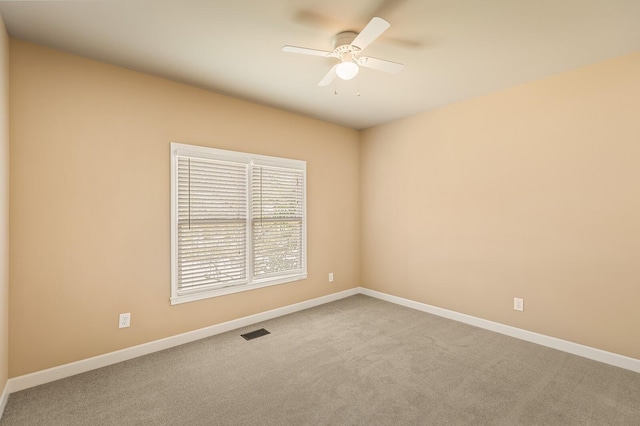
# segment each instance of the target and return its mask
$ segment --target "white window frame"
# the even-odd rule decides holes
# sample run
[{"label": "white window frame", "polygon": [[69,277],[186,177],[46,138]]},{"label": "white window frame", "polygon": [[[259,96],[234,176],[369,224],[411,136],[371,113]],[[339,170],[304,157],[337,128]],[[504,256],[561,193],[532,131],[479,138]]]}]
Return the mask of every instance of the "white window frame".
[{"label": "white window frame", "polygon": [[[172,142],[171,147],[171,295],[170,300],[172,305],[178,304],[250,290],[275,285],[306,279],[307,275],[307,226],[306,193],[306,161],[296,160],[219,149]],[[247,263],[247,282],[228,287],[190,292],[180,292],[178,278],[178,218],[177,181],[178,177],[177,164],[177,156],[215,160],[219,160],[247,164],[247,251],[246,255]],[[291,273],[265,276],[254,280],[253,271],[253,237],[252,227],[253,221],[251,203],[251,171],[253,165],[260,166],[268,166],[288,169],[303,170],[303,191],[302,246],[302,270]]]}]

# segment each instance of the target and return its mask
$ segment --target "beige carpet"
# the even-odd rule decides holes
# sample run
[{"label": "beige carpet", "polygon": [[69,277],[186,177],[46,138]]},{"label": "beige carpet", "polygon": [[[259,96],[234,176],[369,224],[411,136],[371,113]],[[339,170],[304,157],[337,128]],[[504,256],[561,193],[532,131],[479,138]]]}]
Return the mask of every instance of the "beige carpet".
[{"label": "beige carpet", "polygon": [[[599,363],[360,295],[249,327],[16,393],[10,396],[1,425],[409,425],[640,425],[640,374]],[[247,342],[239,335],[264,326],[272,334]]]}]

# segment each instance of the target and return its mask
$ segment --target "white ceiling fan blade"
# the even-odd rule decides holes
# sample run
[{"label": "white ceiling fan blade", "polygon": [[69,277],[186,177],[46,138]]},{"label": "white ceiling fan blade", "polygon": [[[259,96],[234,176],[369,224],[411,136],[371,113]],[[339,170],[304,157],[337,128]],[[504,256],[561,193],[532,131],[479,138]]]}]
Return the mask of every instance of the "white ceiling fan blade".
[{"label": "white ceiling fan blade", "polygon": [[404,68],[403,64],[371,57],[362,57],[358,59],[358,62],[361,66],[390,73],[398,73]]},{"label": "white ceiling fan blade", "polygon": [[282,47],[282,52],[293,53],[311,55],[326,57],[332,53],[332,52],[314,49],[305,48],[293,46],[286,45]]},{"label": "white ceiling fan blade", "polygon": [[337,64],[330,69],[330,70],[323,78],[318,84],[318,86],[326,86],[330,84],[336,77],[336,72]]},{"label": "white ceiling fan blade", "polygon": [[352,42],[351,45],[360,48],[361,51],[367,47],[377,38],[385,31],[390,27],[390,23],[383,19],[378,17],[374,17]]}]

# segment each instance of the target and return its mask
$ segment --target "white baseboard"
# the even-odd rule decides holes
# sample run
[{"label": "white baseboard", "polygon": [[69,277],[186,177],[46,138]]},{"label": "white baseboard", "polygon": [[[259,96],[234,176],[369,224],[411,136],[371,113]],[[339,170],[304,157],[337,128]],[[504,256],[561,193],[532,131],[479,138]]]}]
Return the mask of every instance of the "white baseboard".
[{"label": "white baseboard", "polygon": [[474,326],[558,350],[632,371],[640,373],[640,360],[568,341],[544,335],[472,316],[410,300],[361,287],[358,291],[362,294],[414,309]]},{"label": "white baseboard", "polygon": [[640,360],[540,334],[426,304],[360,287],[245,317],[193,331],[82,360],[9,379],[0,398],[0,419],[10,393],[19,391],[134,358],[233,330],[348,297],[357,294],[362,294],[421,311],[450,319],[499,333],[597,361],[640,373]]},{"label": "white baseboard", "polygon": [[8,383],[7,383],[4,388],[1,395],[0,396],[0,419],[2,418],[4,411],[5,408],[8,401],[9,393],[9,388]]},{"label": "white baseboard", "polygon": [[162,339],[86,359],[12,378],[8,381],[5,392],[10,393],[19,391],[106,366],[201,339],[268,320],[351,296],[359,293],[359,289],[355,288],[325,296],[230,321]]}]

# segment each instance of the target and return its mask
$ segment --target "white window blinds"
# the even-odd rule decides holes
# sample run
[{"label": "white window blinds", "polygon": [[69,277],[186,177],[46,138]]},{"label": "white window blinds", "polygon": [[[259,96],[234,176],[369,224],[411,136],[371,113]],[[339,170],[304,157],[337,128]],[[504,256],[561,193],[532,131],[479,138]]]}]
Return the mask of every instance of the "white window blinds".
[{"label": "white window blinds", "polygon": [[213,289],[247,282],[247,164],[241,164],[178,156],[178,272],[178,294],[194,290]]},{"label": "white window blinds", "polygon": [[303,231],[304,209],[304,172],[301,170],[255,165],[252,167],[251,182],[252,193],[253,273],[257,277],[287,272],[291,273],[300,272],[303,268],[303,251],[304,235]]},{"label": "white window blinds", "polygon": [[179,303],[306,278],[306,165],[303,161],[283,159],[172,143],[172,303]]}]

